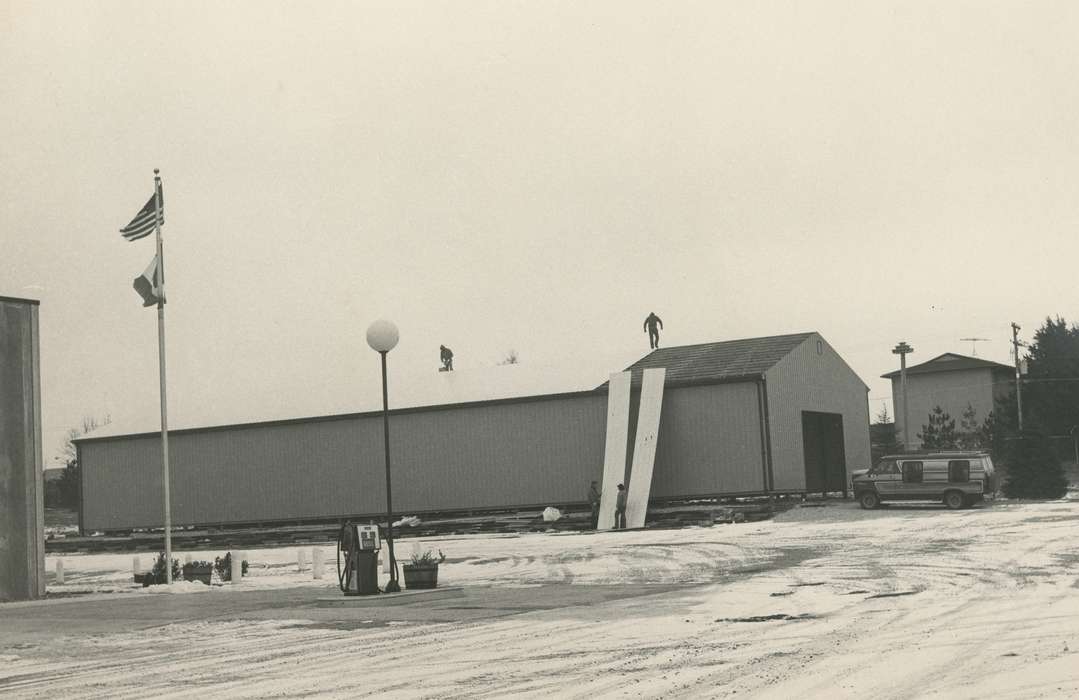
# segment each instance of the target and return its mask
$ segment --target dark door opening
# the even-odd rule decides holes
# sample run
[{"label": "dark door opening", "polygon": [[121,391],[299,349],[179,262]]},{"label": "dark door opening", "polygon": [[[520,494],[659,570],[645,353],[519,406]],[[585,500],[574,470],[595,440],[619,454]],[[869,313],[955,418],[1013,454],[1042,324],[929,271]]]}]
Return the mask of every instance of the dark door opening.
[{"label": "dark door opening", "polygon": [[841,491],[847,495],[847,482],[842,414],[832,413],[802,411],[802,422],[806,491],[823,493]]}]

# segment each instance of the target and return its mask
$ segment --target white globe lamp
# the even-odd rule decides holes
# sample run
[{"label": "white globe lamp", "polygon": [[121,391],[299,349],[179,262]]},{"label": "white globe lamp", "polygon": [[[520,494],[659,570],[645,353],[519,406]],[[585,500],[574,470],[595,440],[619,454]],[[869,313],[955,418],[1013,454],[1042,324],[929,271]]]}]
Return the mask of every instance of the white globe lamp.
[{"label": "white globe lamp", "polygon": [[399,332],[395,324],[389,320],[381,319],[372,323],[368,328],[366,334],[367,343],[374,350],[381,353],[386,353],[393,349],[397,344],[399,340]]}]

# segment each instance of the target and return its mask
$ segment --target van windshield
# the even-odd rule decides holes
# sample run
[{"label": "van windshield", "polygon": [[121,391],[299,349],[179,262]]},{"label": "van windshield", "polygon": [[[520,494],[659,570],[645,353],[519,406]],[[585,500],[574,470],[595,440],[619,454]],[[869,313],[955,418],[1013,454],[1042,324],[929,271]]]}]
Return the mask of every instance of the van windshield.
[{"label": "van windshield", "polygon": [[870,470],[869,474],[895,474],[899,472],[896,460],[883,460],[874,467],[874,468]]}]

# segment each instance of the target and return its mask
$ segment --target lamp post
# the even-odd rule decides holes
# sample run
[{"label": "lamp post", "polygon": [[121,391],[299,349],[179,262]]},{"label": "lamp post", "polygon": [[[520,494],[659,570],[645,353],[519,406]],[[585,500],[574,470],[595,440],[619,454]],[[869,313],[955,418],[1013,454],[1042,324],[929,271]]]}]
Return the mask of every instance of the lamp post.
[{"label": "lamp post", "polygon": [[909,450],[909,436],[910,432],[907,393],[906,355],[913,352],[913,348],[903,341],[901,341],[892,349],[892,353],[900,355],[901,361],[900,377],[901,379],[901,391],[903,406],[903,450]]},{"label": "lamp post", "polygon": [[387,540],[389,555],[390,579],[384,589],[386,593],[400,592],[393,541],[393,513],[390,468],[389,425],[387,379],[387,353],[395,347],[399,339],[398,328],[389,320],[377,320],[368,327],[366,337],[368,345],[381,355],[384,438],[386,481],[387,516]]}]

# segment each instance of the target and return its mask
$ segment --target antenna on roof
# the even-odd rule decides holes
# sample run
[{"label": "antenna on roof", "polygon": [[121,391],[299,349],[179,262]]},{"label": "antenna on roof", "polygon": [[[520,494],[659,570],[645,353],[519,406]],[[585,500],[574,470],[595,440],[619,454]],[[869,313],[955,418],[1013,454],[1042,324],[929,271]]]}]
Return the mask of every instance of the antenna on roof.
[{"label": "antenna on roof", "polygon": [[976,343],[980,341],[988,341],[991,339],[984,338],[972,337],[970,338],[961,338],[960,341],[968,341],[972,342],[972,356],[977,358],[976,349]]}]

